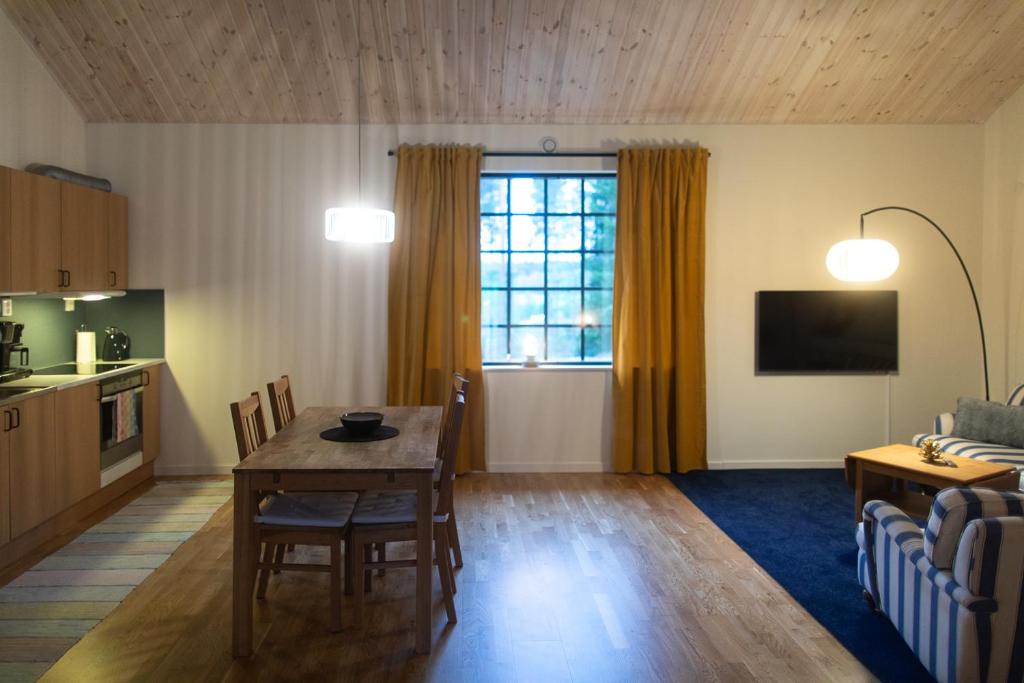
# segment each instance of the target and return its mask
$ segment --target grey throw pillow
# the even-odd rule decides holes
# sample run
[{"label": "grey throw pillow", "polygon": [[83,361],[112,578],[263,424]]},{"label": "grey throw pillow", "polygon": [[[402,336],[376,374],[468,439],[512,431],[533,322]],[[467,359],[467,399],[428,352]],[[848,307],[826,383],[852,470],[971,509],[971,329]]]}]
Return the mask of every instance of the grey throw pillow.
[{"label": "grey throw pillow", "polygon": [[972,398],[960,397],[958,401],[952,435],[971,440],[1004,445],[1017,448],[1024,448],[1024,407],[1012,406]]}]

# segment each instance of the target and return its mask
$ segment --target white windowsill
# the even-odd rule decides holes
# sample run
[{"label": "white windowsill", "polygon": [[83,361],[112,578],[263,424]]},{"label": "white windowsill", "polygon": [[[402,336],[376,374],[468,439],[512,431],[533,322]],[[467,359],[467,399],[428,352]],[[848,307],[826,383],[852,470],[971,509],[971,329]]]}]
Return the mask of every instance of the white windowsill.
[{"label": "white windowsill", "polygon": [[549,364],[536,367],[525,367],[520,364],[503,364],[501,365],[487,365],[483,366],[483,372],[508,372],[525,371],[529,372],[544,371],[570,371],[574,372],[587,371],[596,371],[607,372],[612,370],[611,364],[603,365],[569,365]]}]

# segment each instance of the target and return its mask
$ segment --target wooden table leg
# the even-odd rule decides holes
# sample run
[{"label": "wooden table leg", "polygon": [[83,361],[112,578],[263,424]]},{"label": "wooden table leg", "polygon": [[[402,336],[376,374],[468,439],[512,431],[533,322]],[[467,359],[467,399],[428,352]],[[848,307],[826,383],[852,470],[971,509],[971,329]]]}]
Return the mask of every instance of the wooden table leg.
[{"label": "wooden table leg", "polygon": [[864,474],[863,463],[858,460],[855,464],[855,522],[859,523],[863,521],[864,489]]},{"label": "wooden table leg", "polygon": [[855,513],[856,522],[862,521],[863,509],[864,504],[874,499],[890,499],[889,495],[895,483],[892,477],[874,471],[865,465],[864,461],[858,460],[856,466]]},{"label": "wooden table leg", "polygon": [[255,508],[254,493],[250,488],[248,474],[236,471],[234,483],[233,594],[232,652],[235,657],[249,657],[252,653],[253,625],[253,613],[252,604],[255,579],[253,556],[255,552],[255,533],[253,518]]},{"label": "wooden table leg", "polygon": [[417,485],[417,529],[416,552],[416,653],[425,654],[430,653],[432,639],[430,614],[431,610],[433,562],[433,539],[432,478],[430,473],[419,477]]}]

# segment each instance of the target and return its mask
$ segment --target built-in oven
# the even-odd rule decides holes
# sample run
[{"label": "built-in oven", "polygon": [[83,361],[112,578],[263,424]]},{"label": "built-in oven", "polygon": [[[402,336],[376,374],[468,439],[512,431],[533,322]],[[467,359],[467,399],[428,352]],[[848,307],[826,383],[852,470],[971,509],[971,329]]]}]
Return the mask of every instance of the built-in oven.
[{"label": "built-in oven", "polygon": [[99,383],[100,419],[100,455],[101,485],[106,485],[142,465],[143,423],[143,392],[147,383],[145,370],[104,380]]}]

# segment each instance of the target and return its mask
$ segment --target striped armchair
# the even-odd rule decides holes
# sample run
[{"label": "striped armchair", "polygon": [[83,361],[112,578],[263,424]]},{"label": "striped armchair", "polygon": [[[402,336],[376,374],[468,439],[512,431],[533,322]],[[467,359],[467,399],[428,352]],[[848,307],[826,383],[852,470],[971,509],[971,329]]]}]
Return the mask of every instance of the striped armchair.
[{"label": "striped armchair", "polygon": [[[1024,450],[1000,444],[994,444],[970,440],[952,435],[955,421],[955,413],[942,413],[935,418],[932,432],[915,435],[912,440],[913,445],[920,446],[926,439],[933,439],[942,450],[952,454],[996,463],[1013,465],[1024,474]],[[1006,405],[1024,407],[1024,383],[1011,391]],[[1024,478],[1021,485],[1024,487]]]},{"label": "striped armchair", "polygon": [[870,605],[889,618],[922,663],[938,681],[1023,681],[1024,673],[1024,494],[967,488],[949,488],[936,495],[925,531],[896,507],[881,501],[869,501],[864,508],[864,521],[858,526],[858,577]]}]

